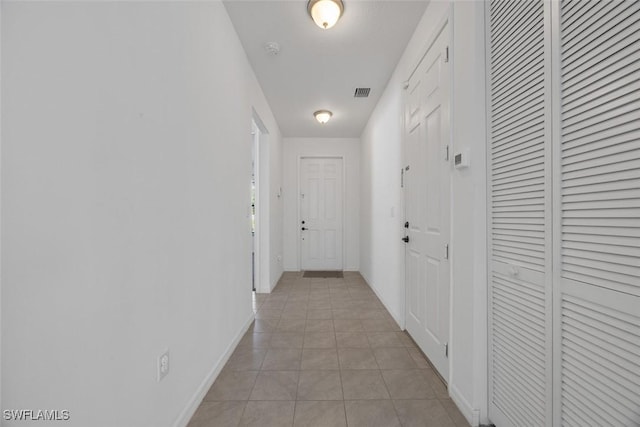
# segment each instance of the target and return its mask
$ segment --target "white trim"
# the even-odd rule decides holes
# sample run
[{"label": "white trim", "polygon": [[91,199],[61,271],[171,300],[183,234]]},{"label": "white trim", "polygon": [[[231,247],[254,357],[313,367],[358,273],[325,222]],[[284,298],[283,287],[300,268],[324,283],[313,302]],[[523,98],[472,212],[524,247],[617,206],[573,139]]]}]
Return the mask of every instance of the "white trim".
[{"label": "white trim", "polygon": [[400,329],[404,331],[406,326],[405,321],[407,320],[403,317],[399,316],[399,314],[394,312],[386,303],[382,296],[379,292],[376,286],[373,284],[366,278],[361,274],[361,275],[367,284],[374,292],[387,311],[393,318],[396,322]]},{"label": "white trim", "polygon": [[269,244],[270,238],[270,226],[271,222],[270,211],[270,191],[271,187],[270,176],[269,141],[269,132],[256,110],[252,106],[252,127],[256,134],[253,142],[255,149],[256,209],[256,219],[255,254],[255,286],[256,292],[263,293],[270,293],[272,289],[271,283],[270,248]]},{"label": "white trim", "polygon": [[271,226],[272,222],[271,213],[271,192],[272,186],[271,182],[270,149],[270,136],[266,130],[261,129],[259,143],[259,161],[260,187],[259,204],[261,229],[260,234],[260,271],[261,269],[260,287],[256,287],[256,292],[263,293],[271,293],[271,259],[272,257],[270,244],[271,238]]},{"label": "white trim", "polygon": [[259,177],[260,171],[260,137],[261,131],[257,123],[255,112],[251,122],[252,131],[252,170],[254,182],[254,195],[255,199],[254,208],[255,213],[254,218],[255,229],[252,237],[253,263],[253,272],[252,270],[255,291],[261,291],[261,258],[260,231],[261,227],[260,214],[260,181]]},{"label": "white trim", "polygon": [[453,385],[454,372],[453,357],[455,350],[453,343],[454,319],[453,315],[454,309],[454,286],[455,284],[453,270],[454,261],[456,256],[456,248],[453,244],[455,233],[453,217],[454,208],[453,179],[454,181],[453,155],[455,148],[453,117],[453,113],[455,105],[455,97],[454,95],[456,83],[454,73],[456,59],[454,41],[453,5],[450,4],[446,13],[439,24],[437,32],[429,46],[435,42],[442,32],[446,29],[448,33],[447,37],[448,39],[447,44],[449,47],[449,95],[448,115],[449,149],[449,172],[448,179],[449,197],[448,244],[450,248],[448,268],[449,278],[449,304],[448,313],[449,317],[448,321],[449,327],[447,343],[448,347],[448,373],[447,384]]},{"label": "white trim", "polygon": [[297,271],[302,271],[301,266],[301,251],[302,251],[300,242],[301,240],[300,229],[299,225],[301,224],[300,203],[300,195],[301,191],[300,178],[300,174],[301,162],[302,156],[298,154],[296,161],[296,199],[295,197],[296,203],[296,265]]},{"label": "white trim", "polygon": [[[0,1],[0,83],[2,82],[1,70],[2,60],[1,50],[2,42],[1,44],[2,24],[1,26],[2,18],[2,1]],[[2,154],[2,141],[1,137],[2,133],[1,131],[2,127],[2,115],[0,112],[0,165],[1,165]],[[2,340],[0,338],[0,384],[2,384],[2,355],[3,353],[1,344]],[[0,238],[0,277],[2,277],[2,248],[2,238]],[[1,315],[2,299],[1,297],[2,293],[2,283],[0,279],[0,320],[2,317]],[[0,224],[2,224],[2,216],[1,201],[0,204]],[[0,402],[2,402],[2,387],[0,387]],[[2,188],[1,184],[2,180],[0,179],[0,188]],[[1,92],[2,85],[0,84],[0,94]],[[2,326],[1,319],[0,321],[0,326]],[[0,228],[0,237],[1,235],[1,226]],[[0,178],[3,175],[0,173]],[[2,167],[0,166],[0,172]],[[2,99],[1,94],[0,99]]]},{"label": "white trim", "polygon": [[[474,269],[476,278],[473,292],[474,320],[473,332],[474,348],[476,355],[473,359],[473,369],[474,381],[472,398],[473,410],[471,424],[476,425],[488,422],[488,307],[488,265],[489,253],[486,248],[489,237],[486,223],[488,219],[487,190],[489,167],[489,157],[486,148],[483,151],[483,161],[475,163],[484,169],[482,178],[484,186],[478,188],[475,200],[478,204],[478,213],[484,216],[481,228],[474,237]],[[481,62],[480,70],[486,70],[487,25],[484,5],[476,5],[474,11],[474,16],[481,28],[481,41],[477,44],[483,53],[477,57]],[[478,104],[479,109],[486,108],[487,99],[486,72],[481,79],[485,83],[479,85],[481,91],[480,95],[482,99]],[[485,119],[482,123],[483,134],[487,135],[488,123]],[[485,137],[483,148],[489,140]],[[455,54],[452,57],[455,64]]]},{"label": "white trim", "polygon": [[[434,30],[428,38],[424,46],[420,51],[420,54],[417,60],[418,61],[414,61],[407,78],[405,81],[409,81],[432,46],[435,42],[442,31],[450,22],[452,14],[451,5],[449,5],[448,9],[443,16],[441,20],[434,28]],[[450,32],[450,43],[454,42],[453,41],[453,34],[451,29]],[[449,67],[452,69],[454,67]]]},{"label": "white trim", "polygon": [[487,156],[486,157],[486,204],[485,208],[486,222],[486,284],[487,288],[485,304],[486,310],[486,352],[485,356],[486,362],[486,416],[491,424],[490,411],[490,403],[491,389],[493,382],[493,367],[491,364],[491,351],[492,337],[491,333],[492,323],[489,313],[489,309],[492,298],[492,270],[491,265],[492,243],[491,237],[493,232],[492,221],[492,184],[489,174],[492,162],[491,149],[491,142],[490,125],[492,117],[491,100],[491,75],[490,71],[491,57],[491,28],[490,1],[486,1],[484,9],[485,29],[485,62],[484,66],[485,80],[485,144]]},{"label": "white trim", "polygon": [[[357,268],[353,267],[346,267],[341,271],[348,272],[359,272],[361,271]],[[284,269],[283,272],[298,272],[302,271],[298,268],[296,269]]]},{"label": "white trim", "polygon": [[[347,162],[344,155],[339,157],[342,162],[342,181],[341,183],[342,209],[342,263],[341,270],[345,271],[344,270],[347,264],[346,259],[347,255],[346,234],[345,230],[347,226],[346,204],[346,200],[347,184],[346,186],[347,179],[346,168]],[[359,232],[358,234],[358,241],[359,239]]]},{"label": "white trim", "polygon": [[455,385],[450,384],[449,389],[449,393],[450,397],[456,405],[462,414],[471,425],[471,427],[479,427],[479,410],[473,408],[471,404],[464,398],[463,394],[459,391]]},{"label": "white trim", "polygon": [[213,384],[241,340],[252,324],[256,315],[252,312],[247,321],[218,360],[202,382],[184,409],[180,413],[172,427],[186,427],[198,408],[210,388]]},{"label": "white trim", "polygon": [[267,128],[254,107],[252,107],[252,118],[255,122],[258,128],[262,133],[267,134],[269,133]]}]

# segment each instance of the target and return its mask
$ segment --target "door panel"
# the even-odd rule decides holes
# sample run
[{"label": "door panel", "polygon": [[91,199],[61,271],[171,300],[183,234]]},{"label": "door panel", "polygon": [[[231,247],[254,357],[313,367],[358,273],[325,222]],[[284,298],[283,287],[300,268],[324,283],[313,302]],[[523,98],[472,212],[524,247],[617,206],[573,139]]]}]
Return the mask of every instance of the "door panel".
[{"label": "door panel", "polygon": [[575,13],[574,2],[562,1],[554,7],[560,18],[559,62],[556,69],[562,94],[559,104],[558,136],[555,154],[554,184],[559,208],[556,214],[554,299],[554,363],[555,397],[554,420],[556,424],[569,426],[600,425],[621,426],[640,425],[640,91],[640,3],[636,1],[602,2],[583,2],[579,13]]},{"label": "door panel", "polygon": [[[550,184],[550,73],[544,57],[549,54],[549,39],[544,30],[549,17],[543,0],[535,0],[517,5],[507,0],[492,0],[489,6],[490,41],[489,52],[490,77],[488,81],[490,109],[489,128],[490,231],[489,238],[489,416],[496,425],[518,425],[545,426],[551,423],[551,319],[550,232],[551,221]],[[525,43],[525,48],[515,41]]]},{"label": "door panel", "polygon": [[342,223],[343,207],[342,158],[301,158],[300,163],[300,214],[301,270],[342,270],[343,255],[343,227]]},{"label": "door panel", "polygon": [[449,338],[449,306],[450,266],[445,249],[449,242],[450,194],[450,162],[445,156],[449,142],[449,129],[444,113],[449,107],[449,75],[443,55],[448,43],[448,27],[444,27],[409,81],[405,111],[405,153],[407,164],[404,174],[406,220],[409,224],[407,231],[408,241],[406,247],[405,267],[406,299],[406,329],[445,379],[449,376],[449,366],[447,355],[447,345]]},{"label": "door panel", "polygon": [[[319,202],[320,194],[320,183],[318,178],[314,177],[309,177],[307,180],[307,186],[306,203],[308,203],[307,207],[307,211],[304,216],[307,221],[316,221],[320,220],[320,211],[319,207],[320,201]],[[309,171],[309,175],[313,172]]]},{"label": "door panel", "polygon": [[426,205],[427,232],[439,235],[441,231],[441,216],[443,208],[441,198],[442,179],[443,169],[440,165],[444,163],[440,153],[440,146],[442,142],[442,138],[440,126],[441,120],[440,108],[439,106],[426,117],[426,129],[428,134],[426,139],[427,145],[426,162],[427,160],[426,171],[426,186],[427,194],[425,200],[429,202]]},{"label": "door panel", "polygon": [[[439,309],[439,295],[440,291],[439,286],[425,286],[425,301],[426,305],[425,326],[426,331],[430,334],[432,339],[438,342],[445,342],[447,337],[442,337],[441,324],[441,312]],[[431,257],[426,257],[426,283],[440,283],[441,261]]]},{"label": "door panel", "polygon": [[525,2],[491,0],[487,9],[489,52],[488,60],[490,177],[489,378],[489,417],[496,425],[585,426],[640,426],[640,119],[640,3],[636,1],[601,2],[536,0]]}]

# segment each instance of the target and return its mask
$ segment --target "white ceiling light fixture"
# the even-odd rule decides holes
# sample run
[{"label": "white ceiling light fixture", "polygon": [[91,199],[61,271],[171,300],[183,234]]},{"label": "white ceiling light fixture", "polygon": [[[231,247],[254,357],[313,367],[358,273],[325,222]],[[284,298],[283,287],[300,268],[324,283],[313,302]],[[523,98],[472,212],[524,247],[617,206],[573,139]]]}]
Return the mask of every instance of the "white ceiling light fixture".
[{"label": "white ceiling light fixture", "polygon": [[309,14],[317,25],[321,28],[328,29],[334,26],[344,12],[344,6],[342,0],[309,0],[307,7]]},{"label": "white ceiling light fixture", "polygon": [[332,116],[332,112],[327,110],[319,110],[315,112],[314,111],[314,116],[319,123],[323,124],[327,123]]}]

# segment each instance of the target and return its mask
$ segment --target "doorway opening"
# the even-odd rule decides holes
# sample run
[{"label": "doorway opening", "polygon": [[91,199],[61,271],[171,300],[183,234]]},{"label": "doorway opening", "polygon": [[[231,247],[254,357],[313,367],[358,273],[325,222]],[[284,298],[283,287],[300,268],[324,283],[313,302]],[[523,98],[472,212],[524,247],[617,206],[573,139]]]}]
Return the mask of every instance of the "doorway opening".
[{"label": "doorway opening", "polygon": [[257,215],[258,205],[258,172],[260,131],[254,119],[252,119],[252,128],[251,132],[252,136],[252,147],[251,151],[252,159],[250,202],[250,221],[252,241],[251,261],[252,271],[252,278],[251,283],[253,292],[255,292],[258,275],[259,263],[256,261],[259,260],[258,253],[259,249],[258,238],[258,230],[257,225],[258,219]]},{"label": "doorway opening", "polygon": [[252,116],[251,127],[251,164],[249,188],[250,192],[247,215],[250,224],[251,240],[251,254],[247,254],[247,260],[251,262],[251,291],[259,293],[270,293],[270,287],[270,247],[269,243],[270,239],[269,230],[270,216],[269,190],[270,186],[269,171],[269,132],[254,109]]}]

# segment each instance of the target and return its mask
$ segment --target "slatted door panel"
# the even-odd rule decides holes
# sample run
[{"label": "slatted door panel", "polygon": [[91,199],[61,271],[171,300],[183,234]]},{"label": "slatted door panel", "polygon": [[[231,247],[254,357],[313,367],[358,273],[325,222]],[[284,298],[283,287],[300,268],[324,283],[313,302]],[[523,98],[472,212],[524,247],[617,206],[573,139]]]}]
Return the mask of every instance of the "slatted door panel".
[{"label": "slatted door panel", "polygon": [[562,298],[560,302],[562,314],[560,335],[562,356],[559,361],[561,407],[561,421],[556,425],[577,426],[601,425],[606,426],[640,426],[640,319],[637,299],[623,298],[604,288],[594,287],[586,292],[579,283],[567,282],[563,287]]},{"label": "slatted door panel", "polygon": [[551,421],[551,349],[550,234],[550,162],[549,67],[546,60],[548,53],[548,12],[542,0],[527,1],[493,0],[488,7],[489,36],[488,81],[489,92],[490,204],[489,377],[490,419],[498,426],[545,426]]},{"label": "slatted door panel", "polygon": [[555,247],[558,252],[554,287],[558,287],[554,331],[556,343],[556,389],[560,397],[555,417],[556,425],[579,426],[589,425],[640,426],[640,1],[563,1],[558,9],[560,30],[558,76],[560,80],[560,144],[558,148],[554,178],[559,204]]}]

